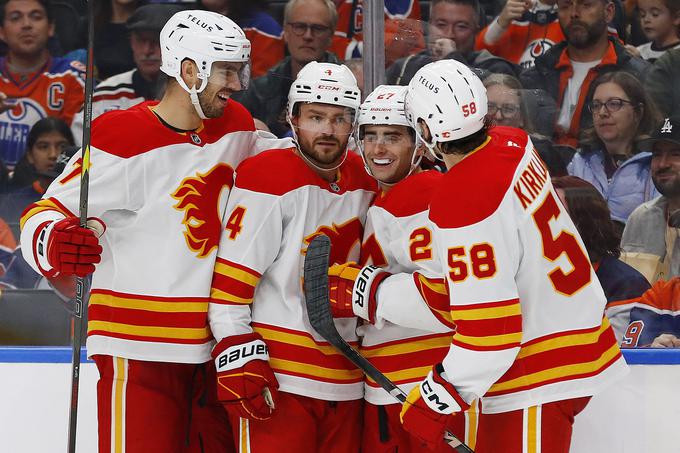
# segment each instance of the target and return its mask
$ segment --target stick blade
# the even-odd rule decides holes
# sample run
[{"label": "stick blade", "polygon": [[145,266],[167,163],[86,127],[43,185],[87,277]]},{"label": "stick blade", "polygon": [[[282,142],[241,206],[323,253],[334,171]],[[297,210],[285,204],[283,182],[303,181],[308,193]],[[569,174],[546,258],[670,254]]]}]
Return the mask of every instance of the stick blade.
[{"label": "stick blade", "polygon": [[311,242],[307,249],[304,264],[304,289],[306,306],[309,319],[312,326],[317,332],[323,336],[329,330],[324,327],[334,323],[328,300],[328,278],[329,258],[331,246],[331,242],[328,236],[322,234],[315,237]]}]

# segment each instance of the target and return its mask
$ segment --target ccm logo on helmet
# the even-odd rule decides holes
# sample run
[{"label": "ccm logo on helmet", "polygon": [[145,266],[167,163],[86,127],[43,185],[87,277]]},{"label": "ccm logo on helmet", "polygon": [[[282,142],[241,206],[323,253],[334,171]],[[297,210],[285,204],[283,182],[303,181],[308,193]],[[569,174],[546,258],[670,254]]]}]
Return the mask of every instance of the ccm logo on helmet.
[{"label": "ccm logo on helmet", "polygon": [[433,91],[436,95],[439,91],[439,88],[435,86],[435,84],[429,81],[424,77],[422,76],[423,75],[419,76],[419,82],[431,91]]},{"label": "ccm logo on helmet", "polygon": [[189,13],[188,17],[190,20],[200,26],[207,31],[211,32],[213,31],[213,27],[202,21],[198,18],[190,14]]},{"label": "ccm logo on helmet", "polygon": [[265,343],[260,342],[255,344],[246,344],[241,347],[232,350],[228,353],[219,357],[218,368],[224,367],[224,366],[229,364],[254,355],[263,355],[268,354],[268,349]]},{"label": "ccm logo on helmet", "polygon": [[377,266],[365,266],[361,271],[355,283],[354,294],[358,297],[352,302],[360,307],[364,307],[364,294],[372,278],[373,274],[380,270]]},{"label": "ccm logo on helmet", "polygon": [[441,400],[439,396],[434,391],[429,383],[426,379],[421,385],[422,394],[431,402],[437,405],[438,411],[443,412],[449,409],[449,405]]},{"label": "ccm logo on helmet", "polygon": [[340,89],[339,87],[330,85],[318,85],[318,89],[333,91],[339,91]]}]

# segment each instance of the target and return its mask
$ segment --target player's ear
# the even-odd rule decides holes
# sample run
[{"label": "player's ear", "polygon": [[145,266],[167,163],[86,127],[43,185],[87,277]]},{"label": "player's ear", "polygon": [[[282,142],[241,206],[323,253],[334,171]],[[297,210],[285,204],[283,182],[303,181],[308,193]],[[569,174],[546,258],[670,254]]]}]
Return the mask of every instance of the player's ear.
[{"label": "player's ear", "polygon": [[419,134],[422,138],[428,142],[430,142],[432,138],[429,128],[426,123],[422,119],[418,119],[418,122]]},{"label": "player's ear", "polygon": [[184,59],[181,64],[181,76],[184,81],[188,87],[192,87],[198,85],[198,68],[195,62],[189,59]]}]

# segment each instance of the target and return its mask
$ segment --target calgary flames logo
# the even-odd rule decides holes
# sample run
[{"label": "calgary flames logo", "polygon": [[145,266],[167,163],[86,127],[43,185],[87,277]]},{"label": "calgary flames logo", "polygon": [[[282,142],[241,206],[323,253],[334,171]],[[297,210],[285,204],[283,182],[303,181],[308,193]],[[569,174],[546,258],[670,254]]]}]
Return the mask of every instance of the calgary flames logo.
[{"label": "calgary flames logo", "polygon": [[[348,261],[351,252],[355,245],[360,243],[363,227],[359,219],[355,217],[342,224],[338,225],[334,223],[330,226],[323,225],[315,232],[304,238],[304,244],[309,245],[314,238],[320,234],[325,234],[330,238],[331,242],[330,263],[344,263]],[[304,254],[306,249],[301,252]]]},{"label": "calgary flames logo", "polygon": [[186,177],[171,196],[178,201],[173,207],[178,210],[185,212],[182,222],[185,226],[184,236],[188,246],[200,258],[204,258],[218,247],[221,231],[220,196],[225,187],[231,188],[233,181],[233,169],[225,164],[218,164],[205,174],[197,173],[195,177]]}]

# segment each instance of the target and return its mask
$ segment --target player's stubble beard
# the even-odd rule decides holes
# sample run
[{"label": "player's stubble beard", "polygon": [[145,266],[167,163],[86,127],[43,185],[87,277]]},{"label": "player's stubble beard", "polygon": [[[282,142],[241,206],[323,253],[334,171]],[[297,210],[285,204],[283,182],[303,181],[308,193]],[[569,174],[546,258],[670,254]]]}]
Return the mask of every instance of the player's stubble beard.
[{"label": "player's stubble beard", "polygon": [[[317,137],[312,141],[300,135],[298,129],[298,135],[299,151],[302,153],[315,164],[322,168],[332,168],[338,165],[338,163],[344,158],[349,138],[349,134],[344,140],[340,140],[336,137],[332,135],[324,135]],[[333,153],[324,153],[315,149],[319,142],[332,142],[336,142],[337,146]]]},{"label": "player's stubble beard", "polygon": [[[590,47],[597,42],[602,34],[607,32],[607,23],[603,14],[601,18],[596,22],[590,25],[580,20],[574,20],[563,30],[569,44],[578,49],[585,49]],[[575,31],[574,26],[583,29]]]}]

